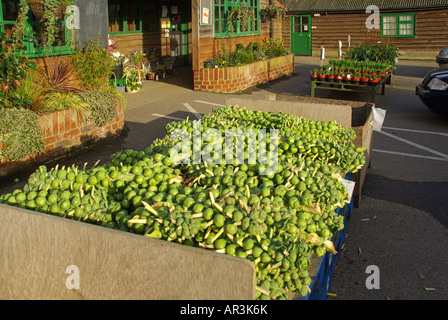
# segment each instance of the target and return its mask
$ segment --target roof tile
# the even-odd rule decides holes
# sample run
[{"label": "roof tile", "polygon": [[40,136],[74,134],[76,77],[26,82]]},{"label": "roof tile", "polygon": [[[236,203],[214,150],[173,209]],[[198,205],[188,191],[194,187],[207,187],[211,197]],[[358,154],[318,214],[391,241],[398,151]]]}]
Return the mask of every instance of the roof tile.
[{"label": "roof tile", "polygon": [[380,9],[406,9],[429,8],[443,7],[448,8],[448,0],[283,0],[282,3],[287,7],[289,11],[296,11],[317,12],[328,11],[326,12],[335,11],[364,11],[370,5],[374,5]]}]

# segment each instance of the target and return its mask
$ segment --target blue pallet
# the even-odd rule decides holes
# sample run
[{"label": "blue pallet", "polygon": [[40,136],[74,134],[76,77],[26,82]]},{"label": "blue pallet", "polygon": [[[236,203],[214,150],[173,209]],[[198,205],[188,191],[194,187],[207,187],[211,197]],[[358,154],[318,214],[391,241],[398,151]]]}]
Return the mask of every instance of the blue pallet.
[{"label": "blue pallet", "polygon": [[[331,239],[334,244],[337,255],[328,252],[323,256],[313,260],[310,269],[310,274],[313,280],[310,286],[311,292],[301,298],[301,300],[325,300],[329,289],[331,280],[340,252],[344,243],[345,237],[350,219],[353,212],[354,203],[353,198],[350,203],[346,204],[343,208],[339,208],[335,211],[340,215],[344,216],[344,229],[337,232]],[[345,176],[345,179],[352,180],[352,174]]]}]

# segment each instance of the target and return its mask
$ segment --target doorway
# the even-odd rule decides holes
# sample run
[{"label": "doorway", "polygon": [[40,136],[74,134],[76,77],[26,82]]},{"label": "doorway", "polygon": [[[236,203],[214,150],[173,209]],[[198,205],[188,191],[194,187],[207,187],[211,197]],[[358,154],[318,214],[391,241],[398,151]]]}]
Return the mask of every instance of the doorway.
[{"label": "doorway", "polygon": [[294,54],[301,55],[312,55],[312,47],[311,24],[311,15],[295,15],[291,17],[291,50]]}]

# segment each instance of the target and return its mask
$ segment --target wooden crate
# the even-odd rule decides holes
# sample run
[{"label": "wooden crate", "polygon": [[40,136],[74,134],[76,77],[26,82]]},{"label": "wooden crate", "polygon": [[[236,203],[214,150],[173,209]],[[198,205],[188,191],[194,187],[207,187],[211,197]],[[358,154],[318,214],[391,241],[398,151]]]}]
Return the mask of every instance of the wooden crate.
[{"label": "wooden crate", "polygon": [[[17,300],[41,299],[74,300],[112,300],[116,299],[125,300],[231,300],[240,299],[251,300],[255,299],[255,267],[249,260],[213,252],[213,251],[146,237],[128,232],[111,229],[65,218],[0,204],[0,233],[2,237],[0,244],[0,299]],[[79,289],[73,286],[79,283]]]}]

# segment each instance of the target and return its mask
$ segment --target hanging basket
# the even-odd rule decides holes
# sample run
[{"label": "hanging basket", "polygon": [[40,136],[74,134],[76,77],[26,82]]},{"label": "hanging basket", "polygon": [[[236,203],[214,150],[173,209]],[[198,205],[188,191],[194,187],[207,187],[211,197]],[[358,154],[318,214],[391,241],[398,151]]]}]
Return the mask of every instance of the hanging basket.
[{"label": "hanging basket", "polygon": [[[37,20],[40,21],[43,19],[45,9],[43,3],[41,2],[32,2],[28,4],[30,8]],[[66,6],[64,5],[59,4],[56,8],[55,15],[56,16],[58,20],[62,20],[65,16],[66,10]]]},{"label": "hanging basket", "polygon": [[270,18],[275,18],[277,14],[276,10],[269,10],[267,11],[266,12],[267,16]]}]

